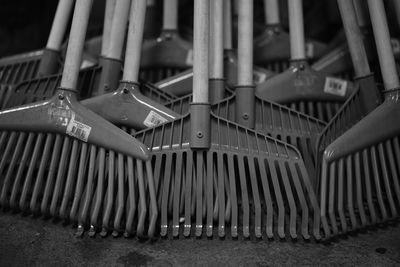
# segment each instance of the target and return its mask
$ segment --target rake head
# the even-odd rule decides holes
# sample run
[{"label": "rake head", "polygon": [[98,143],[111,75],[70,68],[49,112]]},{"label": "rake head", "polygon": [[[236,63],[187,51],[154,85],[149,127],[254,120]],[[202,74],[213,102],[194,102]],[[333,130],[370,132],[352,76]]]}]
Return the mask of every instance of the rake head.
[{"label": "rake head", "polygon": [[259,238],[263,236],[284,238],[288,236],[295,239],[300,235],[307,240],[312,237],[320,239],[319,209],[309,177],[300,154],[295,147],[263,135],[221,118],[211,115],[211,146],[209,150],[190,149],[190,114],[179,119],[136,133],[135,137],[150,147],[157,195],[161,218],[161,236],[167,236],[169,232],[176,237],[182,234],[187,237],[193,235],[200,237],[204,233],[209,237],[213,236],[214,229],[218,229],[218,237],[224,237],[227,233],[227,229],[230,228],[230,235],[235,238],[242,233],[245,238],[253,235]]},{"label": "rake head", "polygon": [[327,238],[337,235],[369,226],[374,226],[397,218],[400,210],[400,187],[399,182],[400,150],[399,137],[400,131],[397,120],[400,113],[398,96],[395,92],[381,105],[338,138],[325,149],[322,162],[320,189],[321,218],[323,227]]},{"label": "rake head", "polygon": [[146,40],[143,44],[141,56],[141,63],[140,78],[153,83],[177,74],[193,66],[193,55],[192,44],[182,39],[179,35],[178,31],[174,30],[164,30],[157,39]]},{"label": "rake head", "polygon": [[282,104],[306,114],[324,121],[329,121],[333,117],[340,107],[352,93],[354,90],[354,83],[336,78],[326,76],[311,69],[305,61],[294,61],[286,71],[269,79],[263,83],[259,84],[256,88],[256,95],[263,99],[268,100]]}]

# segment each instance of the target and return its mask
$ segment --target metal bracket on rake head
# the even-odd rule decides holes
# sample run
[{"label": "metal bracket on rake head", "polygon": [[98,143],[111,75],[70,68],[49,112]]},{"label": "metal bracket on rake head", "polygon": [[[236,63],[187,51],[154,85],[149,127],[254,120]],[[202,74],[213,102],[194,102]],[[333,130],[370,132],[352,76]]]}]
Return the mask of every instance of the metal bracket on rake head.
[{"label": "metal bracket on rake head", "polygon": [[214,228],[218,228],[218,236],[224,237],[228,228],[230,228],[231,236],[236,238],[241,232],[245,238],[254,235],[260,239],[264,234],[269,238],[277,237],[282,238],[286,237],[297,238],[299,234],[306,239],[313,237],[319,240],[320,236],[319,208],[315,195],[301,156],[297,148],[215,116],[211,114],[211,148],[207,150],[191,150],[190,145],[190,115],[135,134],[136,137],[150,147],[161,218],[161,236],[166,236],[170,230],[175,238],[182,233],[186,236],[194,235],[199,237],[205,232],[210,238],[213,234]]}]

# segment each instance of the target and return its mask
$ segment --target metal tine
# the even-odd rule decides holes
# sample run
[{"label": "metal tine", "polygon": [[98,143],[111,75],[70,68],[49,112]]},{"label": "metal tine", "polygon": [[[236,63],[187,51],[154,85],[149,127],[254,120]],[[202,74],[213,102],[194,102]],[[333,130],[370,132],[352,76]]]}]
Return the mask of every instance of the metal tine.
[{"label": "metal tine", "polygon": [[234,239],[238,237],[238,205],[236,185],[236,177],[234,169],[235,168],[235,164],[234,164],[236,160],[234,156],[228,153],[227,157],[227,161],[229,176],[228,174],[229,179],[229,183],[230,189],[232,207],[231,216],[231,224],[230,222],[231,230],[231,235]]},{"label": "metal tine", "polygon": [[60,218],[61,218],[68,221],[69,217],[67,214],[67,208],[70,202],[73,191],[73,189],[75,182],[75,178],[80,175],[76,173],[79,165],[80,160],[79,153],[80,155],[80,150],[81,148],[78,141],[77,140],[73,140],[71,155],[70,159],[77,159],[75,160],[71,160],[68,168],[68,172],[65,184],[65,188],[63,196],[60,207],[59,214]]},{"label": "metal tine", "polygon": [[397,137],[396,136],[395,140],[391,140],[386,142],[386,148],[388,155],[387,155],[390,167],[392,180],[392,183],[394,187],[395,192],[395,196],[397,196],[398,206],[400,209],[400,190],[399,179],[398,164],[396,164],[396,159],[393,152],[393,147],[395,150],[399,150],[399,148],[398,144],[396,144]]},{"label": "metal tine", "polygon": [[350,216],[350,218],[352,226],[352,230],[356,230],[358,228],[358,224],[356,218],[354,206],[353,200],[354,202],[353,189],[353,179],[352,179],[354,176],[353,169],[352,156],[348,156],[346,159],[346,169],[347,173],[346,174],[347,186],[346,190],[348,195],[347,194],[347,198],[348,204],[347,202],[348,213]]},{"label": "metal tine", "polygon": [[78,222],[78,214],[79,210],[80,202],[83,196],[83,191],[85,186],[84,182],[87,169],[88,153],[88,144],[84,143],[81,148],[79,160],[79,164],[75,189],[74,195],[71,207],[69,214],[67,212],[67,205],[65,204],[61,210],[60,208],[60,216],[65,219],[69,218],[72,222]]},{"label": "metal tine", "polygon": [[172,233],[173,237],[177,237],[179,236],[180,218],[180,205],[182,194],[183,189],[182,191],[181,185],[183,177],[182,176],[182,172],[184,171],[182,167],[183,156],[182,153],[177,153],[175,161],[175,176],[176,176],[174,185],[175,191],[176,192],[173,196],[173,216]]},{"label": "metal tine", "polygon": [[226,200],[225,219],[227,223],[229,223],[231,218],[230,218],[232,210],[232,205],[230,189],[228,176],[227,165],[227,159],[224,160],[225,164],[224,163],[225,169],[224,175],[225,179],[225,191],[226,197],[225,195]]},{"label": "metal tine", "polygon": [[204,163],[203,152],[201,151],[197,151],[195,152],[196,158],[196,167],[195,165],[196,171],[196,224],[195,233],[196,237],[201,237],[203,229],[203,203],[204,205],[203,196],[203,181],[205,180],[204,173],[204,168],[203,170]]},{"label": "metal tine", "polygon": [[137,201],[136,186],[136,181],[134,171],[134,164],[132,156],[127,158],[128,182],[128,187],[129,191],[128,196],[129,206],[129,210],[126,217],[126,223],[124,237],[128,237],[132,235],[136,232],[133,228],[134,222],[134,216],[136,213],[137,208],[137,204],[136,199]]},{"label": "metal tine", "polygon": [[28,197],[32,192],[33,175],[37,165],[42,149],[42,145],[44,141],[44,134],[40,133],[39,133],[36,140],[35,147],[34,147],[31,159],[26,176],[23,186],[19,203],[19,207],[21,211],[26,211],[27,207]]},{"label": "metal tine", "polygon": [[218,180],[217,182],[218,177],[217,168],[216,170],[215,161],[217,160],[214,155],[211,159],[212,161],[212,174],[213,180],[212,178],[213,186],[213,195],[215,195],[215,199],[213,205],[213,221],[217,221],[218,219],[219,204],[219,199],[220,197],[224,197],[225,193],[225,191],[223,196],[219,196],[218,193]]},{"label": "metal tine", "polygon": [[23,132],[24,133],[11,133],[18,136],[17,142],[16,143],[14,147],[13,145],[14,152],[9,163],[7,170],[2,187],[0,198],[0,205],[4,207],[4,208],[9,207],[8,198],[8,192],[13,183],[12,183],[11,179],[14,178],[15,173],[14,170],[15,166],[19,161],[21,152],[23,152],[23,146],[25,145],[24,142],[27,136],[27,133]]},{"label": "metal tine", "polygon": [[161,213],[161,224],[160,235],[163,237],[167,236],[168,232],[168,207],[171,192],[170,191],[171,188],[172,160],[173,155],[169,153],[169,154],[166,155],[166,160],[164,172],[164,179],[161,194],[162,199],[160,207]]},{"label": "metal tine", "polygon": [[364,181],[362,181],[361,174],[360,158],[360,154],[361,153],[357,152],[354,157],[355,171],[356,184],[357,200],[357,207],[359,214],[361,222],[361,226],[364,227],[367,225],[367,218],[365,212],[363,200],[363,196],[364,192],[363,191],[363,187]]},{"label": "metal tine", "polygon": [[344,175],[345,177],[344,168],[344,161],[345,160],[341,159],[338,162],[338,172],[337,195],[337,211],[339,215],[341,225],[343,233],[348,231],[345,214],[343,209],[344,201],[345,201],[344,196],[345,196],[344,192],[345,188],[344,183]]},{"label": "metal tine", "polygon": [[[59,147],[60,139],[54,138],[57,136],[53,135],[47,135],[43,153],[41,158],[37,176],[36,177],[36,181],[33,188],[32,193],[31,201],[30,202],[29,209],[34,215],[38,214],[40,210],[40,206],[38,204],[38,199],[41,194],[41,190],[42,190],[44,176],[46,171],[49,158],[50,154],[54,153],[53,152],[52,147],[53,149],[56,144],[58,148]],[[51,168],[52,164],[54,157],[52,157],[52,159],[50,163]],[[57,157],[57,154],[54,156]]]},{"label": "metal tine", "polygon": [[191,233],[191,226],[192,206],[192,195],[194,191],[192,193],[192,183],[195,183],[193,175],[194,171],[193,164],[193,158],[189,154],[185,153],[186,162],[187,168],[186,166],[185,183],[185,212],[184,229],[184,233],[183,233],[185,237],[189,237]]},{"label": "metal tine", "polygon": [[[215,204],[219,206],[218,209],[219,213],[218,220],[219,221],[218,232],[219,237],[221,238],[225,237],[225,222],[227,219],[225,208],[225,195],[226,191],[225,188],[225,184],[229,185],[227,182],[228,177],[227,176],[224,172],[226,171],[225,166],[226,163],[224,159],[225,154],[217,154],[217,175],[218,183],[217,185],[218,191],[217,195],[219,196],[218,203]],[[230,198],[228,192],[228,199]]]},{"label": "metal tine", "polygon": [[253,203],[255,211],[255,230],[254,228],[256,238],[261,238],[262,236],[262,231],[261,204],[259,193],[259,189],[258,184],[256,177],[257,177],[255,166],[254,164],[255,158],[253,158],[249,157],[248,159],[247,157],[247,163],[249,167],[249,173],[252,192],[251,196],[253,197]]},{"label": "metal tine", "polygon": [[107,190],[105,198],[105,202],[102,223],[102,229],[100,234],[103,238],[104,237],[106,236],[108,232],[110,227],[109,228],[111,214],[114,203],[114,189],[116,173],[115,170],[115,152],[113,151],[109,151],[108,158],[108,179]]},{"label": "metal tine", "polygon": [[117,208],[115,212],[114,227],[113,236],[116,237],[118,236],[120,231],[121,231],[121,222],[124,211],[125,201],[125,174],[124,157],[122,154],[118,153],[117,163],[118,167],[118,176],[117,183],[118,187],[117,196]]},{"label": "metal tine", "polygon": [[335,235],[339,233],[338,227],[337,227],[334,207],[335,199],[336,183],[335,184],[336,170],[336,164],[334,161],[329,167],[329,177],[330,181],[329,186],[329,204],[328,208],[329,218],[331,222],[332,230]]},{"label": "metal tine", "polygon": [[380,160],[380,164],[381,174],[379,177],[383,180],[383,184],[386,192],[385,197],[386,195],[386,201],[389,202],[389,205],[391,213],[391,218],[395,218],[397,216],[397,212],[396,209],[392,192],[392,185],[390,184],[388,171],[389,169],[387,166],[387,158],[385,158],[383,143],[379,143],[378,146],[378,152]]},{"label": "metal tine", "polygon": [[381,220],[384,221],[388,220],[388,213],[385,207],[384,199],[383,198],[383,194],[379,177],[380,177],[380,174],[378,168],[378,159],[376,153],[376,147],[371,147],[370,150],[371,153],[372,169],[374,177],[376,194],[375,197],[377,198],[380,210],[381,216]]},{"label": "metal tine", "polygon": [[237,159],[239,173],[238,173],[240,181],[241,193],[241,197],[243,213],[242,216],[243,222],[243,226],[242,232],[243,230],[243,235],[246,239],[250,237],[250,214],[249,199],[247,189],[247,181],[246,183],[247,177],[245,172],[244,163],[244,157],[240,155]]},{"label": "metal tine", "polygon": [[158,208],[157,204],[155,186],[154,182],[154,178],[152,170],[152,166],[150,161],[147,161],[145,164],[147,179],[148,190],[150,202],[150,213],[149,220],[148,235],[150,238],[154,238],[156,232],[158,213]]},{"label": "metal tine", "polygon": [[208,237],[212,237],[213,235],[214,212],[214,201],[215,197],[214,192],[214,170],[213,157],[212,152],[207,152],[206,160],[207,172],[204,180],[205,184],[205,189],[204,191],[205,195],[204,199],[206,202],[205,206],[207,210],[206,223],[206,236]]},{"label": "metal tine", "polygon": [[[272,202],[273,204],[270,187],[267,179],[260,179],[262,184],[262,188],[264,201],[266,212],[266,218],[265,222],[266,226],[265,229],[267,236],[267,238],[272,238],[274,237],[273,228],[273,220],[274,212]],[[261,161],[261,163],[259,160],[258,164],[259,172],[260,177],[268,177],[266,169],[265,162]]]},{"label": "metal tine", "polygon": [[25,171],[27,170],[26,167],[27,162],[31,155],[33,143],[36,136],[35,134],[31,133],[29,133],[25,146],[24,150],[22,154],[22,158],[17,171],[11,192],[10,201],[10,207],[13,209],[18,209],[19,205],[18,204],[19,202],[17,198],[23,192],[19,189],[21,188],[22,179],[26,179]]},{"label": "metal tine", "polygon": [[139,199],[138,214],[138,218],[137,235],[139,238],[143,238],[144,236],[145,222],[147,211],[146,194],[144,186],[144,177],[143,162],[140,160],[136,159],[137,172],[138,176]]},{"label": "metal tine", "polygon": [[368,208],[370,214],[371,220],[373,224],[377,223],[378,219],[376,214],[374,202],[372,194],[373,182],[371,179],[370,171],[370,167],[371,165],[368,159],[368,152],[365,148],[362,152],[363,163],[364,169],[365,181],[367,198]]}]

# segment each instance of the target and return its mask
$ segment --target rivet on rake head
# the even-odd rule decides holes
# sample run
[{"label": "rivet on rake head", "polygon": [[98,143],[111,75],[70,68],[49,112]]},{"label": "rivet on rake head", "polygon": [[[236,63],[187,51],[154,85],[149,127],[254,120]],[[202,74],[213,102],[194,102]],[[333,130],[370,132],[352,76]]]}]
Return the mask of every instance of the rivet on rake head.
[{"label": "rivet on rake head", "polygon": [[124,88],[123,91],[125,94],[128,94],[129,90],[126,88]]},{"label": "rivet on rake head", "polygon": [[60,94],[58,96],[59,100],[63,100],[64,99],[64,95]]},{"label": "rivet on rake head", "polygon": [[200,132],[196,132],[198,133],[196,134],[198,138],[203,138],[203,136],[204,136],[202,132],[198,131]]},{"label": "rivet on rake head", "polygon": [[299,67],[300,70],[304,70],[305,68],[306,67],[302,64],[300,64]]},{"label": "rivet on rake head", "polygon": [[243,119],[248,120],[249,118],[249,117],[248,113],[245,113],[242,115]]}]

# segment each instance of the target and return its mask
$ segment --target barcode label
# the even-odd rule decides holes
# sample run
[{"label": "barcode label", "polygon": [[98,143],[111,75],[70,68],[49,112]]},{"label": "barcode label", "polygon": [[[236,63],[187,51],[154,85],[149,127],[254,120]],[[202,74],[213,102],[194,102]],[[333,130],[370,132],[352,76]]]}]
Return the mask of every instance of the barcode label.
[{"label": "barcode label", "polygon": [[330,77],[326,77],[325,82],[324,88],[324,92],[327,93],[336,95],[340,96],[344,96],[346,95],[347,85],[347,81],[341,79]]},{"label": "barcode label", "polygon": [[254,70],[253,71],[253,80],[255,84],[259,84],[265,81],[267,77],[267,74],[260,71]]},{"label": "barcode label", "polygon": [[148,127],[152,127],[156,126],[165,122],[167,122],[167,119],[166,119],[157,113],[151,110],[145,119],[143,123],[144,125]]},{"label": "barcode label", "polygon": [[91,131],[91,127],[83,123],[77,121],[73,119],[71,119],[71,120],[67,127],[66,132],[69,135],[81,140],[85,142],[87,142],[89,136]]},{"label": "barcode label", "polygon": [[391,42],[393,53],[400,53],[400,41],[397,39],[391,39]]},{"label": "barcode label", "polygon": [[305,45],[305,49],[306,57],[309,58],[313,58],[314,56],[314,44],[309,42],[308,41]]},{"label": "barcode label", "polygon": [[187,54],[185,62],[187,65],[192,66],[193,64],[194,59],[193,50],[189,50]]}]

